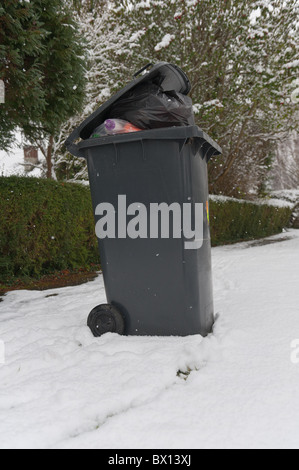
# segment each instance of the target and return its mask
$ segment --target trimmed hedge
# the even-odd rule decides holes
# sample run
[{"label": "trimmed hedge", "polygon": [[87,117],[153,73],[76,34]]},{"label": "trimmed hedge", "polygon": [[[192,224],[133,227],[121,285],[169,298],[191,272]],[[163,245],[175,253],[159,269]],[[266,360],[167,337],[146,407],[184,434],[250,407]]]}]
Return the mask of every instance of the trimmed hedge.
[{"label": "trimmed hedge", "polygon": [[210,216],[212,245],[214,246],[267,237],[282,232],[283,228],[289,226],[292,213],[292,207],[279,207],[262,203],[255,203],[227,198],[219,199],[212,197],[210,201]]},{"label": "trimmed hedge", "polygon": [[42,275],[65,269],[90,268],[92,263],[99,263],[97,243],[94,233],[94,223],[89,189],[79,184],[69,184],[33,178],[8,177],[0,177],[0,282],[7,282],[13,278],[32,277],[38,278]]},{"label": "trimmed hedge", "polygon": [[[99,262],[98,247],[94,231],[94,221],[89,188],[79,184],[63,183],[33,178],[8,177],[0,177],[0,282],[8,283],[17,278],[31,277],[36,278],[59,270],[85,268],[90,269]],[[217,245],[265,237],[281,232],[290,220],[292,209],[288,207],[277,207],[233,200],[212,198],[210,202],[210,216],[212,244]]]}]

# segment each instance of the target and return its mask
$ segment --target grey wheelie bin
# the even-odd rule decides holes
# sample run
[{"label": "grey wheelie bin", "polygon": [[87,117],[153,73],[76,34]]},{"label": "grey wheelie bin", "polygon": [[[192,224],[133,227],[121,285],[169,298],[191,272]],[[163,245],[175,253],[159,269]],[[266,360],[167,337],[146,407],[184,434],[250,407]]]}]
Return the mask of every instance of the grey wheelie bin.
[{"label": "grey wheelie bin", "polygon": [[99,238],[99,246],[107,303],[94,308],[88,318],[88,324],[95,337],[110,332],[128,335],[182,336],[200,334],[204,336],[210,333],[214,323],[209,215],[207,164],[212,156],[222,153],[220,147],[206,134],[195,125],[165,127],[91,139],[94,129],[107,119],[112,105],[136,85],[157,76],[163,85],[186,94],[190,91],[190,84],[181,70],[166,63],[158,63],[147,73],[138,77],[103,105],[74,131],[66,142],[66,146],[73,155],[84,157],[87,161],[92,199],[96,225],[102,227],[102,234]]}]

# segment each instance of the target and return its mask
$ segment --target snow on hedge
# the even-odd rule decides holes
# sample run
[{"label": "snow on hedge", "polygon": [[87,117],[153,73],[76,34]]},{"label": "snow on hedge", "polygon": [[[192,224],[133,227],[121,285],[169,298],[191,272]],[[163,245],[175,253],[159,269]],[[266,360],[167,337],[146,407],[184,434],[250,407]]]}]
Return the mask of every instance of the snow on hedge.
[{"label": "snow on hedge", "polygon": [[263,205],[268,205],[278,207],[288,207],[292,208],[295,204],[291,201],[289,201],[282,199],[274,199],[270,198],[264,199],[258,199],[254,200],[254,201],[241,199],[233,198],[221,195],[210,195],[210,200],[217,202],[223,202],[221,203],[232,201],[237,202],[241,204],[248,203],[246,204]]},{"label": "snow on hedge", "polygon": [[271,193],[271,197],[277,199],[288,201],[294,204],[299,203],[299,189],[292,189],[288,190],[282,190],[272,191]]}]

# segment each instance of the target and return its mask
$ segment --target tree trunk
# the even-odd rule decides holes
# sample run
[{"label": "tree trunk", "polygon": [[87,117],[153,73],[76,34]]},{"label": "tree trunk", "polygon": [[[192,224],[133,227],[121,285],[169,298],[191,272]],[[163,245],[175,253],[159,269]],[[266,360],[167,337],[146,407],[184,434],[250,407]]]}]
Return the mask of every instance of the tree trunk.
[{"label": "tree trunk", "polygon": [[52,179],[53,177],[53,171],[52,173],[53,167],[52,156],[54,141],[54,137],[52,136],[50,136],[49,143],[47,151],[46,159],[47,165],[47,170],[46,175],[48,179]]}]

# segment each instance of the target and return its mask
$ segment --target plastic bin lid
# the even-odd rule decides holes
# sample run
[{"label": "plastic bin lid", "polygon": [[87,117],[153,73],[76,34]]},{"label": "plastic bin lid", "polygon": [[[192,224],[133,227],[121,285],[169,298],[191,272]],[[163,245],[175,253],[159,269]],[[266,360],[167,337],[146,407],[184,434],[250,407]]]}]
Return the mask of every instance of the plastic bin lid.
[{"label": "plastic bin lid", "polygon": [[[191,85],[189,80],[185,73],[176,65],[165,62],[160,62],[155,65],[149,63],[134,75],[134,80],[127,85],[113,96],[99,108],[76,129],[77,138],[88,139],[96,127],[103,123],[108,116],[110,107],[126,93],[135,87],[150,80],[161,87],[165,91],[169,91],[173,90],[186,95],[191,91]],[[139,75],[145,71],[146,71],[143,75]]]}]

